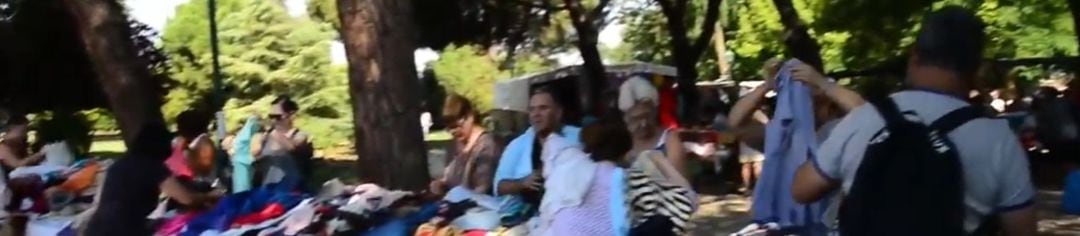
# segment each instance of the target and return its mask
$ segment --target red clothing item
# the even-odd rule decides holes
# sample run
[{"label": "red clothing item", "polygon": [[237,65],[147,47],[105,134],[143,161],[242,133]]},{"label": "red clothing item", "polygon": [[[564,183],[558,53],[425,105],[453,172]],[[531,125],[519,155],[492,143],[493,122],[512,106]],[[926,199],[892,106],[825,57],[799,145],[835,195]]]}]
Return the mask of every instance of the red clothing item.
[{"label": "red clothing item", "polygon": [[240,227],[244,225],[251,225],[258,224],[264,221],[278,217],[285,213],[285,209],[281,204],[277,203],[271,203],[258,212],[240,216],[235,219],[232,224],[232,228],[236,228]]},{"label": "red clothing item", "polygon": [[674,129],[678,128],[678,120],[676,115],[678,107],[677,93],[674,88],[658,88],[659,101],[658,106],[659,123],[663,128],[670,129]]}]

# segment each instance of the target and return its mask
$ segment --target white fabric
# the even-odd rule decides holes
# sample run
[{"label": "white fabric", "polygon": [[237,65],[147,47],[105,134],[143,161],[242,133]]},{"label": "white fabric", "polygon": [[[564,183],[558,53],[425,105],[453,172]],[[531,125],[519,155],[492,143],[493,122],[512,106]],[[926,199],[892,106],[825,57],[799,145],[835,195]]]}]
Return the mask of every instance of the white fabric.
[{"label": "white fabric", "polygon": [[598,164],[591,160],[588,155],[578,148],[576,144],[558,135],[550,135],[544,143],[542,158],[544,164],[543,175],[545,180],[544,187],[545,191],[540,206],[539,227],[540,231],[546,230],[559,210],[580,205],[583,201],[588,191]]},{"label": "white fabric", "polygon": [[632,76],[620,85],[618,101],[618,105],[619,109],[625,112],[638,102],[643,101],[652,101],[654,105],[658,104],[659,95],[657,89],[646,78],[639,76]]},{"label": "white fabric", "polygon": [[45,145],[42,149],[45,153],[45,157],[41,164],[42,165],[64,166],[68,166],[72,163],[74,159],[74,155],[70,149],[69,145],[64,140],[59,142],[53,143]]},{"label": "white fabric", "polygon": [[443,200],[454,203],[461,202],[467,200],[471,200],[481,207],[491,210],[498,210],[500,203],[499,199],[489,195],[474,192],[464,187],[460,186],[455,187],[450,189],[447,193]]},{"label": "white fabric", "polygon": [[53,236],[58,235],[63,231],[72,227],[74,219],[70,217],[34,217],[27,222],[25,235],[30,236]]},{"label": "white fabric", "polygon": [[14,178],[33,175],[37,175],[42,176],[49,173],[59,171],[63,171],[69,168],[65,166],[41,165],[31,166],[18,167],[8,174],[9,178]]},{"label": "white fabric", "polygon": [[340,208],[341,210],[353,213],[362,214],[369,212],[374,212],[388,207],[401,198],[411,195],[411,193],[406,191],[392,191],[384,189],[374,184],[362,184],[364,185],[357,186],[353,192],[354,194],[348,201],[346,205]]}]

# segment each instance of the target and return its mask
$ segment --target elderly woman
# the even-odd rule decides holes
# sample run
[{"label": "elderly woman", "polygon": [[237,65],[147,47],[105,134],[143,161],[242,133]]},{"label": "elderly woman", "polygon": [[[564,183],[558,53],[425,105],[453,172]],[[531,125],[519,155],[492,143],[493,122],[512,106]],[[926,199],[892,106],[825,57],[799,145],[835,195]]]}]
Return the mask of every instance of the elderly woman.
[{"label": "elderly woman", "polygon": [[[673,166],[684,167],[686,162],[684,149],[677,130],[669,129],[660,126],[657,107],[659,96],[656,88],[642,76],[634,76],[623,83],[620,87],[618,106],[624,113],[623,119],[632,137],[632,147],[627,154],[633,166],[644,170],[652,176],[663,179],[667,177],[660,176],[656,168],[647,161],[643,161],[655,156],[665,157]],[[680,168],[679,173],[685,177],[687,171]]]}]

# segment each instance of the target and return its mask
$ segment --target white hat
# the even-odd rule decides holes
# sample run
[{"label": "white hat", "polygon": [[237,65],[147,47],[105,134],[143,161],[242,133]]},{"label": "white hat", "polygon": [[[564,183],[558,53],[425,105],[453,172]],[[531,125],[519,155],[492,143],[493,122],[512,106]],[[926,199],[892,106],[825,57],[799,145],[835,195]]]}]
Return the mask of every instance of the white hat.
[{"label": "white hat", "polygon": [[652,101],[655,105],[658,101],[658,97],[659,97],[657,89],[645,78],[641,76],[636,75],[631,77],[620,85],[618,103],[618,108],[624,112],[630,109],[635,103],[642,101]]}]

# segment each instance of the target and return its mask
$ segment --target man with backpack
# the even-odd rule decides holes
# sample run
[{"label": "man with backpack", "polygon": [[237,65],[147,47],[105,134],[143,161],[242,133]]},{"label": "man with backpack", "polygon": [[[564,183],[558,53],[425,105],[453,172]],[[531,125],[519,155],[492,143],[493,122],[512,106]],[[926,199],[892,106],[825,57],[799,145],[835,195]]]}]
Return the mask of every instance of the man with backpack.
[{"label": "man with backpack", "polygon": [[843,198],[837,219],[840,235],[950,235],[993,234],[997,229],[1009,235],[1034,235],[1036,231],[1033,199],[1035,195],[1025,154],[1005,120],[987,119],[982,109],[967,103],[964,98],[971,89],[981,60],[985,36],[982,23],[971,11],[957,7],[946,7],[929,15],[924,21],[911,51],[907,69],[906,90],[877,99],[850,112],[820,147],[816,157],[799,167],[792,185],[792,197],[802,203],[817,201],[837,189],[842,191]]}]

